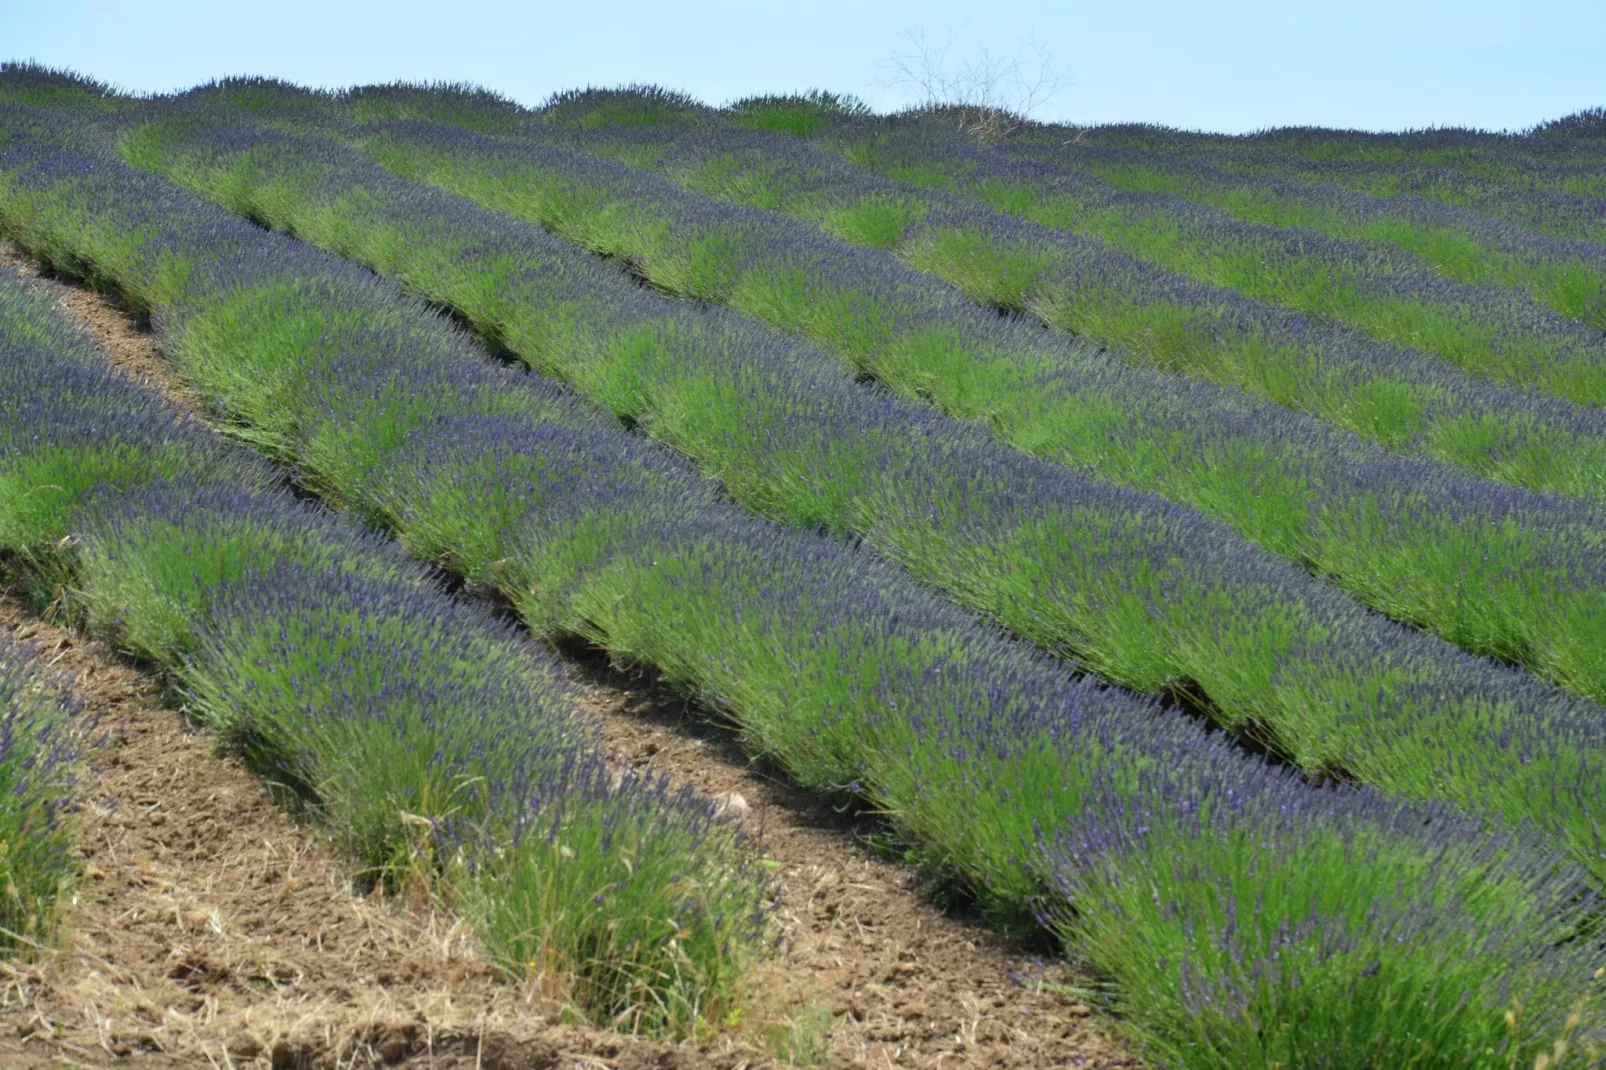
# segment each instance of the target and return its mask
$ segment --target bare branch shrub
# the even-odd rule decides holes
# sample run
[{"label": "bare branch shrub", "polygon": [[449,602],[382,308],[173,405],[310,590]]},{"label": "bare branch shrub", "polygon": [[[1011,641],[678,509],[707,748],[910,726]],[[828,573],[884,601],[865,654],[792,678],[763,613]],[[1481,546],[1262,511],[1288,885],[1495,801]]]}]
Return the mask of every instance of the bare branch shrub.
[{"label": "bare branch shrub", "polygon": [[884,66],[890,71],[887,85],[912,90],[918,99],[913,110],[954,122],[961,130],[986,141],[1002,138],[1032,119],[1056,94],[1073,84],[1069,67],[1058,64],[1045,44],[1032,35],[1014,54],[1001,54],[979,44],[967,54],[955,56],[955,46],[961,43],[960,34],[952,29],[939,41],[922,28],[903,31],[899,48]]}]

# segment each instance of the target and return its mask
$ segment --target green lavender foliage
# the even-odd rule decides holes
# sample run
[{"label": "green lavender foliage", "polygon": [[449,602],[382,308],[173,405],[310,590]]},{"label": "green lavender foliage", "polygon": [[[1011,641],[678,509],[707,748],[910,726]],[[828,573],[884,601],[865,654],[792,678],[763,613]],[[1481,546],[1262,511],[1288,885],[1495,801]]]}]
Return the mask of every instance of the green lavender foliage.
[{"label": "green lavender foliage", "polygon": [[[744,970],[764,929],[766,884],[738,827],[714,821],[711,802],[661,781],[614,775],[573,713],[574,697],[552,657],[483,610],[453,601],[393,543],[292,498],[273,470],[116,374],[44,295],[22,295],[16,280],[0,276],[0,395],[19,400],[0,414],[0,516],[0,550],[16,577],[168,676],[174,698],[346,849],[364,879],[393,886],[415,881],[463,909],[492,956],[514,976],[536,975],[589,1018],[654,1034],[691,1035],[737,1011],[745,997]],[[0,903],[0,922],[18,941],[42,938],[73,863],[58,816],[65,758],[59,707],[7,659],[0,666],[0,833],[9,898]],[[54,157],[69,179],[61,203],[1,197],[0,226],[24,240],[52,235],[34,250],[59,266],[97,264],[94,277],[154,311],[168,341],[166,313],[215,298],[228,314],[253,266],[234,240],[197,259],[150,239],[155,227],[110,226],[71,195],[92,159]],[[304,325],[309,310],[272,285],[257,294]],[[383,322],[364,319],[347,339],[384,353]],[[449,327],[426,315],[417,327],[433,339],[453,341]],[[509,410],[508,399],[482,391],[492,411]],[[275,338],[271,320],[257,320],[256,338]],[[399,323],[418,309],[393,297]]]}]

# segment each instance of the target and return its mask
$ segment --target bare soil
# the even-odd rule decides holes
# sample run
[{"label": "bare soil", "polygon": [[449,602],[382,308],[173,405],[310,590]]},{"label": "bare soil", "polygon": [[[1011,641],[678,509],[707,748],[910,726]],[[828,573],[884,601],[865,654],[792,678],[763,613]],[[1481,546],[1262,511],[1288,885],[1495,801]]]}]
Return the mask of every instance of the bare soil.
[{"label": "bare soil", "polygon": [[161,705],[159,684],[102,646],[44,622],[13,598],[0,596],[0,627],[12,638],[30,643],[84,702],[84,714],[113,735],[90,759],[72,815],[84,876],[61,939],[30,966],[7,965],[0,1008],[0,1064],[10,1067],[71,1065],[344,1067],[400,1064],[437,1067],[500,1067],[516,1070],[578,1066],[632,1068],[757,1068],[768,1061],[729,1042],[699,1050],[559,1024],[563,1010],[496,976],[461,925],[425,907],[409,909],[352,892],[346,868],[313,831],[295,825],[256,777],[188,730],[179,714]]},{"label": "bare soil", "polygon": [[739,796],[751,820],[760,822],[764,855],[780,863],[777,917],[784,943],[771,982],[789,1007],[818,1007],[833,1016],[832,1051],[864,1066],[985,1068],[1108,1067],[1141,1065],[1112,1038],[1110,1023],[1071,993],[1090,984],[1061,960],[1036,958],[1008,945],[980,924],[933,906],[920,892],[921,874],[906,864],[884,860],[854,833],[864,824],[847,819],[817,794],[800,790],[745,757],[735,740],[677,694],[646,676],[593,667],[583,708],[597,718],[610,759],[688,780],[715,797]]},{"label": "bare soil", "polygon": [[[79,837],[88,872],[64,948],[14,976],[0,1012],[0,1061],[14,1066],[13,1053],[88,1065],[359,1066],[401,1062],[421,1066],[755,1068],[770,1064],[752,1046],[784,1033],[800,1054],[829,1043],[831,1066],[1006,1068],[1138,1066],[1105,1019],[1073,994],[1090,984],[1060,960],[1037,958],[922,897],[918,872],[880,857],[858,836],[865,826],[747,760],[733,737],[648,674],[614,671],[597,656],[571,659],[611,759],[692,783],[762,828],[762,851],[777,865],[779,948],[764,966],[752,1023],[702,1046],[660,1044],[556,1023],[562,1010],[491,974],[460,923],[425,908],[406,909],[353,894],[346,871],[314,833],[293,823],[252,775],[187,731],[179,715],[158,705],[155,684],[98,647],[32,619],[14,603],[0,603],[0,625],[43,634],[93,710],[125,727],[123,741],[95,762],[83,785]],[[119,367],[186,408],[196,399],[169,375],[156,339],[109,298],[43,279]],[[39,275],[32,262],[1,241],[0,262]]]}]

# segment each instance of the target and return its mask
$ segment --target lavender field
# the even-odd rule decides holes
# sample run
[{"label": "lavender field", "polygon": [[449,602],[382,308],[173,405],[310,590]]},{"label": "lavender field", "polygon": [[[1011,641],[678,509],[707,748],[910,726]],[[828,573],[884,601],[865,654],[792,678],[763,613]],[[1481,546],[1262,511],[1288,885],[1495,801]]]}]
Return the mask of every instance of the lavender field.
[{"label": "lavender field", "polygon": [[[789,783],[863,814],[942,897],[1023,948],[1049,949],[1094,979],[1082,997],[1142,1063],[1158,1067],[1567,1067],[1606,1063],[1606,112],[1584,112],[1513,135],[1449,129],[1393,135],[1298,128],[1235,138],[1142,127],[1017,126],[980,137],[942,111],[883,115],[825,92],[710,106],[658,88],[573,91],[531,110],[474,87],[389,85],[330,92],[247,78],[146,98],[29,64],[0,71],[0,234],[55,277],[111,295],[150,329],[195,415],[120,377],[61,313],[0,267],[0,562],[11,589],[160,672],[176,702],[322,830],[373,887],[425,886],[463,916],[509,985],[555,976],[575,1016],[632,1034],[703,1038],[749,1017],[775,934],[763,836],[696,789],[614,769],[588,726],[565,665],[577,645],[656,674]],[[5,652],[0,761],[8,882],[6,926],[44,925],[73,876],[62,819],[77,741]],[[824,1066],[830,1054],[788,1040],[776,1060]]]}]

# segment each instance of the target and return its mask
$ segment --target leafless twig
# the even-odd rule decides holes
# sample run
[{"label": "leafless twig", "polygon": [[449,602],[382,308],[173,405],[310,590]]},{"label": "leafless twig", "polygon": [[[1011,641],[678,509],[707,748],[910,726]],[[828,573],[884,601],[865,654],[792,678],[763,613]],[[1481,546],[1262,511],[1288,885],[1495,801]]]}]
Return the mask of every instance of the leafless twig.
[{"label": "leafless twig", "polygon": [[955,55],[962,35],[953,29],[940,41],[923,29],[910,29],[901,34],[902,45],[886,64],[889,85],[915,91],[917,111],[947,118],[967,132],[987,141],[1002,138],[1036,115],[1049,101],[1072,84],[1069,68],[1057,63],[1047,45],[1034,35],[1022,42],[1021,50],[1005,55],[979,44],[968,53]]}]

